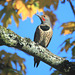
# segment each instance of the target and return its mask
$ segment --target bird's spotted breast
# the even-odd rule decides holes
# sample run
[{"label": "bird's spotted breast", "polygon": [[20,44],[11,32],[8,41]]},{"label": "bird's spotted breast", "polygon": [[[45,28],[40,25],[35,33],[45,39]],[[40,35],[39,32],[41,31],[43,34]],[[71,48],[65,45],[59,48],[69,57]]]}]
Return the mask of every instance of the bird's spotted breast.
[{"label": "bird's spotted breast", "polygon": [[[49,43],[53,33],[51,28],[47,29],[49,30],[43,31],[44,30],[40,29],[40,38],[41,36],[39,44],[44,47],[47,47]],[[40,28],[42,27],[38,27]]]}]

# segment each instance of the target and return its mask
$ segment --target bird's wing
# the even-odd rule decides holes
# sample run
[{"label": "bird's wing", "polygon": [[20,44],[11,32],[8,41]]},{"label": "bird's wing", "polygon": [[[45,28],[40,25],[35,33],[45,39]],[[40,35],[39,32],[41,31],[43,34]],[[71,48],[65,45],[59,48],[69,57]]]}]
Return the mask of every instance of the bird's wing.
[{"label": "bird's wing", "polygon": [[35,32],[34,39],[35,42],[38,43],[39,43],[40,39],[40,33],[39,26],[38,26]]},{"label": "bird's wing", "polygon": [[[41,42],[40,41],[40,32],[39,25],[36,29],[34,37],[34,41],[37,43]],[[38,58],[34,57],[34,68],[36,66],[37,68],[40,62],[40,60]]]}]

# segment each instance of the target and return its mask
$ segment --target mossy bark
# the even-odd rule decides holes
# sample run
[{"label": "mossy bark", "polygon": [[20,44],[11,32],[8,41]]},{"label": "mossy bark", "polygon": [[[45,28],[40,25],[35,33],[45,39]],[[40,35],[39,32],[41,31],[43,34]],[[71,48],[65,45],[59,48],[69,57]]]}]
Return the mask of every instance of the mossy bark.
[{"label": "mossy bark", "polygon": [[75,74],[75,65],[70,62],[64,58],[58,56],[52,53],[47,49],[39,45],[32,41],[28,38],[24,38],[19,36],[19,35],[16,34],[12,31],[1,26],[0,27],[0,45],[6,45],[7,46],[16,48],[23,51],[24,52],[25,52],[39,59],[49,65],[55,68],[60,71],[69,75],[72,74],[72,75]]}]

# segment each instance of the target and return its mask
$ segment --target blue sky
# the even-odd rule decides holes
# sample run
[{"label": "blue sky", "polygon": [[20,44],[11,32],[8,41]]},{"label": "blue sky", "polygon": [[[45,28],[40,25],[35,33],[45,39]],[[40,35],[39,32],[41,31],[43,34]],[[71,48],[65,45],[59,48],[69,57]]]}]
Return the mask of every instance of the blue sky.
[{"label": "blue sky", "polygon": [[[70,59],[72,55],[71,56],[72,51],[70,50],[72,49],[71,47],[67,53],[66,54],[65,50],[58,55],[59,50],[60,52],[61,47],[58,46],[62,43],[62,42],[69,37],[71,37],[71,35],[66,35],[67,36],[61,35],[60,35],[62,28],[62,26],[60,29],[60,25],[62,25],[62,23],[67,23],[65,22],[74,21],[75,23],[75,18],[71,8],[68,2],[64,3],[66,4],[61,4],[60,0],[59,2],[58,9],[55,11],[53,12],[55,13],[58,20],[57,20],[53,29],[53,36],[51,41],[48,47],[47,48],[53,53],[59,56],[64,57],[69,57],[68,60]],[[26,66],[26,70],[27,74],[25,75],[49,75],[56,69],[52,69],[50,72],[49,68],[50,70],[50,66],[41,61],[39,66],[38,68],[34,68],[34,64],[33,57],[17,49],[12,48],[5,46],[1,46],[0,49],[1,50],[3,49],[8,52],[13,53],[17,53],[17,55],[19,55],[21,57],[26,59],[26,61],[24,62]],[[15,32],[17,34],[21,36],[22,37],[26,37],[31,39],[32,40],[33,40],[35,31],[37,26],[41,24],[39,23],[41,23],[39,19],[35,14],[33,17],[33,21],[34,21],[32,24],[30,18],[27,18],[25,21],[19,20],[20,21],[19,26],[18,28],[17,28],[15,23],[12,17],[12,24],[8,26],[8,28]],[[50,10],[45,8],[44,8],[44,10]],[[74,33],[75,35],[75,31],[72,35],[75,36]],[[1,21],[0,20],[0,25],[2,25]],[[18,66],[18,70],[20,69]],[[13,67],[15,68],[14,64]]]}]

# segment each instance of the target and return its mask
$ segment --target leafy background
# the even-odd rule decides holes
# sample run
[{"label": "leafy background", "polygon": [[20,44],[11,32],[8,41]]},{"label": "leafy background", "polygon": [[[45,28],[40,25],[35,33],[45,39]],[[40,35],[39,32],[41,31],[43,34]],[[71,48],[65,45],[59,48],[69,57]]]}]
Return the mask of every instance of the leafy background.
[{"label": "leafy background", "polygon": [[[74,9],[75,5],[75,1],[73,0],[42,0],[0,0],[0,25],[1,25],[10,29],[22,37],[27,37],[33,40],[36,27],[39,25],[40,25],[40,21],[38,17],[34,14],[36,13],[40,15],[45,14],[46,14],[50,17],[52,25],[53,31],[53,36],[51,41],[48,47],[49,50],[53,53],[59,56],[64,57],[70,61],[73,62],[75,62],[75,11]],[[0,46],[0,71],[1,75],[19,75],[36,75],[57,75],[61,74],[61,73],[57,71],[53,68],[52,68],[46,64],[42,62],[40,64],[38,68],[34,68],[34,66],[33,57],[27,54],[22,52],[22,51],[12,48],[11,48],[4,46]]]}]

